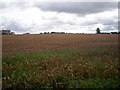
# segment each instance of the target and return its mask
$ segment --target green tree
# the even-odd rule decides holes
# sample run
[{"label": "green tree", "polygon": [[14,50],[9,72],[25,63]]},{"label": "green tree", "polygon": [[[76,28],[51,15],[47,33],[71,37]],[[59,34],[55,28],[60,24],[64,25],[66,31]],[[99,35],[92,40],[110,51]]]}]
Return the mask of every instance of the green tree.
[{"label": "green tree", "polygon": [[96,30],[97,34],[100,34],[100,29],[98,27]]}]

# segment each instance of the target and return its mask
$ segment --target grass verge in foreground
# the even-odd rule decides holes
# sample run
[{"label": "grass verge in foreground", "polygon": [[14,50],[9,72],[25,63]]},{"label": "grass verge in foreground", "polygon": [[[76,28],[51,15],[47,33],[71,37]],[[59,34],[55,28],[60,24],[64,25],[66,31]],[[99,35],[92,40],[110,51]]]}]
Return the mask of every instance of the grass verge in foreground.
[{"label": "grass verge in foreground", "polygon": [[118,56],[117,49],[110,47],[112,48],[98,48],[90,49],[70,50],[66,50],[58,51],[46,52],[30,54],[23,54],[3,56],[3,74],[2,78],[3,82],[3,88],[118,88],[120,85],[120,81],[118,77]]}]

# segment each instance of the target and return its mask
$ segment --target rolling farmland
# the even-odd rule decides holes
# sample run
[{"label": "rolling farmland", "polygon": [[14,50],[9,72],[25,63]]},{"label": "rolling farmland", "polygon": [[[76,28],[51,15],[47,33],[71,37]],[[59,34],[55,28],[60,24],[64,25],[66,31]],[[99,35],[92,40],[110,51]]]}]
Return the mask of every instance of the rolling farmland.
[{"label": "rolling farmland", "polygon": [[118,35],[110,34],[38,34],[34,35],[30,34],[31,35],[3,35],[2,40],[2,47],[3,51],[2,62],[3,66],[2,67],[2,84],[3,88],[12,88],[16,89],[21,88],[118,88],[120,85],[119,73],[118,68],[119,68],[118,55]]}]

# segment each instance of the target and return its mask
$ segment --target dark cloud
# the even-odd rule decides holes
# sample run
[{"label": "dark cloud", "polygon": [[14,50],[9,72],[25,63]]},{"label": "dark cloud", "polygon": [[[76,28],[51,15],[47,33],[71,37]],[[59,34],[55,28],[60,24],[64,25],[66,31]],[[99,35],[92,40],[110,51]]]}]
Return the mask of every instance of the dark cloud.
[{"label": "dark cloud", "polygon": [[74,13],[82,15],[88,14],[101,12],[110,10],[118,8],[118,3],[116,2],[51,2],[49,3],[38,3],[34,5],[37,7],[38,7],[43,10],[48,11],[50,11],[63,12],[68,13]]}]

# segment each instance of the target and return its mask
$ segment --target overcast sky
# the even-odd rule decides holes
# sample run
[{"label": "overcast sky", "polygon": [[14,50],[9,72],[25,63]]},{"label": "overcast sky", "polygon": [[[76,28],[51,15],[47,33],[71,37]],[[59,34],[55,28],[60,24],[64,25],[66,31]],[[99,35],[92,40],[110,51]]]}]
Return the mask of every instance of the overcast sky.
[{"label": "overcast sky", "polygon": [[55,32],[59,32],[78,33],[96,33],[96,29],[98,26],[101,30],[101,32],[111,32],[118,31],[118,3],[116,2],[39,2],[36,0],[31,2],[30,0],[24,0],[17,2],[14,0],[11,2],[8,1],[10,0],[7,0],[3,1],[1,6],[0,9],[0,29],[9,29],[13,31],[18,34],[23,33],[33,33],[50,32],[54,31]]}]

